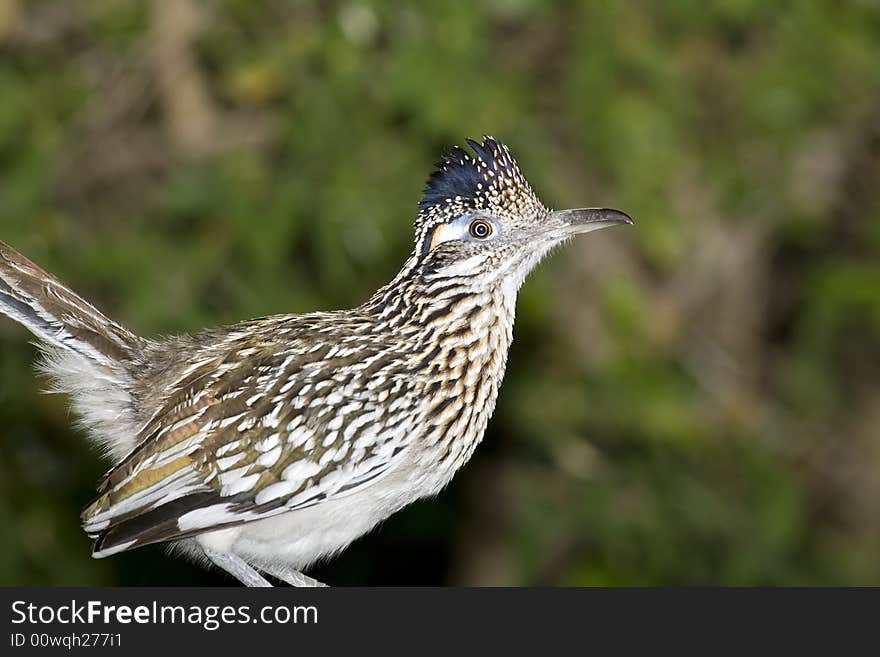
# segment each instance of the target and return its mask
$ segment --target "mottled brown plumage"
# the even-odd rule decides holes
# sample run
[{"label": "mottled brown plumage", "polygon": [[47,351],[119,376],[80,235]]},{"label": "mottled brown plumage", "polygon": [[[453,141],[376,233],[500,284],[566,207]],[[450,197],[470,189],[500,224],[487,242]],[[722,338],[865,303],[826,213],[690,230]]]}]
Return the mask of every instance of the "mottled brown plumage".
[{"label": "mottled brown plumage", "polygon": [[525,276],[551,248],[578,232],[629,222],[627,215],[611,210],[548,211],[535,195],[505,146],[487,137],[482,143],[469,142],[474,154],[453,148],[431,177],[419,208],[413,252],[396,278],[357,308],[342,311],[268,317],[193,335],[153,341],[139,338],[104,316],[49,275],[6,246],[0,247],[0,309],[32,329],[47,346],[46,370],[56,378],[59,389],[71,392],[83,421],[118,461],[101,482],[98,496],[83,512],[84,529],[95,539],[96,557],[151,543],[182,540],[187,550],[205,555],[247,584],[266,584],[254,567],[293,583],[315,583],[297,572],[319,557],[336,552],[384,518],[419,497],[438,493],[467,460],[483,435],[497,398],[512,337],[516,295]]}]

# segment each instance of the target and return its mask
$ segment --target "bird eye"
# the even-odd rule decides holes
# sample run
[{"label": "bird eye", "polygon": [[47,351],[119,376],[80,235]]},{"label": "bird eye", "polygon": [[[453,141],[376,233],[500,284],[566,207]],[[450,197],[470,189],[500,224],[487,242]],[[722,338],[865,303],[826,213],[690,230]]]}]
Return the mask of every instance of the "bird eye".
[{"label": "bird eye", "polygon": [[479,239],[485,239],[490,236],[492,232],[492,228],[491,224],[484,220],[479,219],[472,222],[469,227],[469,232],[472,237]]}]

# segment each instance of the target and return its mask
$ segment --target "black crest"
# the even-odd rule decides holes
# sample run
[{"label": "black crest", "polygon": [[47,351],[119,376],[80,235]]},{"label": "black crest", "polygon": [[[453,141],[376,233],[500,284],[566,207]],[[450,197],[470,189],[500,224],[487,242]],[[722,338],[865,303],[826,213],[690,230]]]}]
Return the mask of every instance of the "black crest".
[{"label": "black crest", "polygon": [[445,211],[447,207],[489,208],[497,211],[514,210],[501,205],[510,203],[520,208],[525,203],[540,204],[506,146],[489,136],[485,136],[482,144],[470,139],[466,140],[474,154],[456,146],[449,150],[436,165],[437,169],[429,177],[419,208],[420,212]]}]

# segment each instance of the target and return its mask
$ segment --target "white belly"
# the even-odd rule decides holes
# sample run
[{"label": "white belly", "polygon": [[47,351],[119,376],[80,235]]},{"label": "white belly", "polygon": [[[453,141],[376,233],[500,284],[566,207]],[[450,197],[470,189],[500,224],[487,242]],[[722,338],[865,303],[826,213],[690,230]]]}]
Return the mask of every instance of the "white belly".
[{"label": "white belly", "polygon": [[430,469],[407,462],[402,464],[373,485],[347,496],[323,502],[314,506],[288,512],[225,529],[199,535],[195,540],[204,547],[223,552],[231,552],[258,568],[271,564],[291,567],[300,571],[320,558],[333,555],[370,530],[390,515],[417,499],[438,493],[452,478],[454,471]]}]

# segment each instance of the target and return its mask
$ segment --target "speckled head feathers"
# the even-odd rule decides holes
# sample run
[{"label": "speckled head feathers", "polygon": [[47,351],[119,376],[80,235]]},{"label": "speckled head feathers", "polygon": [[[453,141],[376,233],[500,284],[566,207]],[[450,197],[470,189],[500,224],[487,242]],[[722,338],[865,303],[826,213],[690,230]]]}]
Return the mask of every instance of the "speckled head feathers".
[{"label": "speckled head feathers", "polygon": [[507,146],[486,135],[481,144],[470,139],[466,140],[473,154],[463,148],[456,146],[449,150],[437,164],[437,169],[429,178],[419,208],[419,221],[448,221],[469,212],[485,211],[495,216],[505,218],[519,218],[546,212],[544,207],[525,178]]}]

